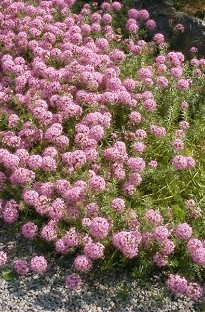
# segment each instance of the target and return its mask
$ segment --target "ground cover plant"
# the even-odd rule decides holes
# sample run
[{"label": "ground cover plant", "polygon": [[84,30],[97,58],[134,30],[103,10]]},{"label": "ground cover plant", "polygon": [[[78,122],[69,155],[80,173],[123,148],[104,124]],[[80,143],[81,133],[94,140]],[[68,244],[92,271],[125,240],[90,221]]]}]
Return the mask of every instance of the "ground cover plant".
[{"label": "ground cover plant", "polygon": [[[1,47],[0,100],[1,110],[0,131],[0,207],[1,219],[16,233],[21,233],[30,242],[49,249],[49,253],[34,255],[32,259],[17,258],[12,264],[6,250],[0,252],[0,265],[2,269],[2,276],[9,279],[10,268],[19,275],[45,272],[49,263],[49,257],[73,257],[73,273],[65,277],[67,287],[74,289],[82,285],[84,276],[91,271],[95,264],[104,269],[124,264],[132,268],[133,276],[137,276],[152,269],[162,268],[167,276],[166,285],[172,292],[188,296],[194,300],[202,299],[205,258],[204,211],[205,168],[204,149],[204,94],[204,77],[205,59],[197,59],[197,47],[192,47],[193,57],[188,63],[181,52],[169,51],[163,35],[155,32],[155,21],[151,20],[146,10],[128,9],[119,2],[104,2],[99,9],[96,4],[84,4],[75,0],[21,1],[2,0],[0,4],[0,43]],[[153,40],[149,42],[144,41],[147,33],[152,34]]]},{"label": "ground cover plant", "polygon": [[180,11],[182,11],[190,15],[193,15],[198,18],[203,19],[205,18],[205,4],[204,0],[197,0],[193,2],[194,1],[188,0],[173,0],[173,4],[176,9]]}]

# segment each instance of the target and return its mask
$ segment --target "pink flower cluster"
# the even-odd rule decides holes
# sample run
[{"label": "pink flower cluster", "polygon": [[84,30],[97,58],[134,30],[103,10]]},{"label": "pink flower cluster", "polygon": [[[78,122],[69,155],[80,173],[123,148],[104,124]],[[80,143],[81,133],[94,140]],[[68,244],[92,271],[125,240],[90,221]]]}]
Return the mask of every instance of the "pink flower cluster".
[{"label": "pink flower cluster", "polygon": [[26,275],[30,270],[34,273],[40,273],[44,272],[47,268],[47,260],[42,256],[34,256],[29,262],[23,259],[19,259],[15,261],[13,266],[15,271],[20,275]]},{"label": "pink flower cluster", "polygon": [[172,164],[174,168],[178,170],[182,170],[191,169],[195,167],[195,161],[191,156],[187,156],[177,155],[172,159]]},{"label": "pink flower cluster", "polygon": [[120,232],[115,234],[112,241],[113,245],[123,253],[126,257],[130,259],[137,256],[138,254],[139,245],[141,241],[141,236],[140,232],[136,231],[132,231],[130,232],[126,231],[122,231]]},{"label": "pink flower cluster", "polygon": [[188,251],[190,254],[194,262],[195,263],[199,265],[205,265],[205,247],[202,241],[198,239],[194,238],[193,238],[188,241],[187,246]]},{"label": "pink flower cluster", "polygon": [[201,286],[197,283],[192,282],[188,282],[185,278],[180,276],[176,274],[176,275],[171,274],[166,282],[167,287],[173,292],[175,293],[184,294],[193,300],[196,301],[201,298],[203,294],[203,290]]},{"label": "pink flower cluster", "polygon": [[[104,1],[99,9],[93,4],[86,4],[79,8],[79,13],[75,15],[75,0],[60,0],[44,1],[36,0],[34,5],[29,1],[1,0],[0,5],[0,68],[0,113],[3,117],[0,121],[0,192],[0,218],[7,224],[18,223],[22,236],[34,242],[39,239],[53,247],[55,252],[63,256],[77,251],[72,267],[79,273],[68,274],[65,284],[71,289],[78,289],[83,283],[78,274],[92,270],[95,260],[105,260],[109,249],[115,249],[127,259],[138,257],[146,250],[154,264],[161,267],[170,265],[170,255],[174,257],[178,244],[187,246],[190,262],[199,265],[205,265],[204,243],[194,238],[195,231],[191,218],[200,218],[203,212],[190,201],[186,202],[185,210],[189,212],[188,220],[176,221],[174,208],[178,202],[177,193],[181,204],[191,193],[189,186],[195,178],[195,171],[201,168],[196,150],[192,150],[191,124],[189,110],[193,108],[191,97],[201,90],[204,77],[205,59],[193,58],[189,72],[182,52],[167,51],[164,35],[155,32],[156,22],[150,18],[148,10],[128,9],[121,35],[114,25],[124,4],[117,1]],[[198,284],[186,282],[185,278],[176,275],[169,278],[167,285],[172,291],[185,294],[194,300],[199,299],[203,292]],[[47,260],[42,256],[35,256],[29,261],[19,258],[13,265],[15,271],[22,276],[30,272],[43,273],[48,267]],[[153,39],[148,42],[141,39],[141,27],[145,27]],[[7,263],[8,253],[0,251],[0,267]],[[178,24],[175,28],[182,32],[182,27]],[[177,179],[175,193],[172,186]],[[170,199],[170,210],[166,199]],[[164,191],[167,196],[160,198]],[[124,32],[128,38],[123,39]]]}]

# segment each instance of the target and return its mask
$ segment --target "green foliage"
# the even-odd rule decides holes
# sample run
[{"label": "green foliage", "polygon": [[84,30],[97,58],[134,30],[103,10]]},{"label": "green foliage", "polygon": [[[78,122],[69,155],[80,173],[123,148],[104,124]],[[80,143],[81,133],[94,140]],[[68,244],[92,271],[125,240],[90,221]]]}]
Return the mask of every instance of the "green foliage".
[{"label": "green foliage", "polygon": [[0,131],[5,131],[7,130],[8,120],[8,115],[4,113],[0,113]]},{"label": "green foliage", "polygon": [[122,300],[126,300],[129,295],[129,289],[126,283],[127,282],[121,282],[117,288],[117,294]]},{"label": "green foliage", "polygon": [[8,267],[4,267],[1,272],[1,276],[4,280],[9,281],[10,281],[17,277],[17,275],[13,270]]},{"label": "green foliage", "polygon": [[6,185],[4,189],[0,189],[0,198],[3,199],[8,200],[12,198],[14,198],[18,201],[22,200],[21,199],[21,193],[22,193],[18,186],[14,185]]},{"label": "green foliage", "polygon": [[204,19],[205,17],[205,5],[204,0],[194,0],[196,1],[188,0],[173,0],[173,4],[175,8],[179,11],[185,12],[186,13],[190,15],[193,15],[199,18]]}]

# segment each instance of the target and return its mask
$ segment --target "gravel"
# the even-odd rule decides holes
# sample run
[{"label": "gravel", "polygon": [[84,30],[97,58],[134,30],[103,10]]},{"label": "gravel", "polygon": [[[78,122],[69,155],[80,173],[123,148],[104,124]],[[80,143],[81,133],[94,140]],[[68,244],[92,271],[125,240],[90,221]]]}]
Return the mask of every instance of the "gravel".
[{"label": "gravel", "polygon": [[[10,281],[6,281],[0,277],[0,311],[9,312],[9,311],[20,312],[49,312],[53,311],[58,312],[131,312],[189,312],[200,311],[201,304],[195,303],[182,296],[175,296],[169,293],[165,288],[161,276],[155,276],[147,282],[143,282],[143,280],[136,280],[130,277],[126,269],[118,269],[102,272],[96,269],[93,275],[91,272],[86,278],[86,282],[80,290],[74,291],[68,290],[65,286],[65,276],[72,271],[70,258],[60,257],[54,259],[50,264],[49,268],[45,274],[37,275],[29,274],[26,276],[16,278]],[[8,232],[8,228],[0,223],[0,250],[8,250],[8,245],[21,246],[21,249],[15,247],[9,253],[9,259],[14,260],[16,254],[20,257],[31,257],[35,254],[43,254],[33,246],[26,240],[19,236],[14,239],[15,235]]]}]

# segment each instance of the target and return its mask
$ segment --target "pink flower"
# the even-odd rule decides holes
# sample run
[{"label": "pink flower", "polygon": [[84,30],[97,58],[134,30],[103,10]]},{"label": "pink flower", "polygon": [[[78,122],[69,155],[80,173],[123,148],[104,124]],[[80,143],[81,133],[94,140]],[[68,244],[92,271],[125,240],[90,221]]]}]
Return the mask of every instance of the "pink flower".
[{"label": "pink flower", "polygon": [[142,142],[137,142],[133,144],[133,149],[135,152],[142,153],[145,151],[146,147],[146,145]]},{"label": "pink flower", "polygon": [[32,155],[28,157],[27,163],[28,167],[33,170],[40,168],[42,164],[42,157],[39,155]]},{"label": "pink flower", "polygon": [[175,232],[176,237],[183,240],[189,240],[192,235],[192,231],[193,233],[191,226],[190,226],[186,223],[182,223],[178,225]]},{"label": "pink flower", "polygon": [[156,34],[155,34],[153,38],[154,42],[160,45],[160,44],[164,43],[164,39],[165,41],[163,34],[159,33],[158,33]]},{"label": "pink flower", "polygon": [[81,287],[83,283],[79,275],[75,273],[73,273],[69,275],[66,278],[66,286],[72,290],[74,289],[78,289],[81,288]]},{"label": "pink flower", "polygon": [[178,24],[175,25],[175,29],[183,33],[185,29],[183,24],[178,23]]},{"label": "pink flower", "polygon": [[164,127],[160,127],[155,125],[151,125],[150,128],[150,130],[151,134],[152,134],[158,138],[164,137],[166,134],[166,129]]},{"label": "pink flower", "polygon": [[25,190],[23,193],[23,200],[24,200],[26,204],[33,206],[35,206],[38,202],[39,195],[37,191],[36,193],[36,191],[31,189],[32,190]]},{"label": "pink flower", "polygon": [[170,70],[171,77],[172,76],[176,78],[180,78],[183,74],[183,68],[178,66],[179,67],[172,67]]},{"label": "pink flower", "polygon": [[100,217],[94,217],[92,221],[90,226],[91,232],[92,235],[97,238],[102,239],[100,238],[105,238],[108,234],[110,228],[110,224],[108,223],[107,219]]},{"label": "pink flower", "polygon": [[100,176],[96,175],[94,175],[94,176],[90,178],[89,182],[89,186],[92,191],[99,192],[105,189],[106,185],[104,178]]},{"label": "pink flower", "polygon": [[200,66],[199,65],[199,60],[195,58],[193,58],[193,60],[192,58],[190,62],[191,64],[192,65],[196,67]]},{"label": "pink flower", "polygon": [[91,203],[85,206],[86,213],[90,216],[94,216],[98,214],[99,209],[100,209],[97,203],[93,202],[94,203]]},{"label": "pink flower", "polygon": [[186,291],[186,295],[191,299],[195,301],[198,301],[202,297],[204,292],[202,287],[197,283],[191,282],[193,283],[189,283],[187,288]]},{"label": "pink flower", "polygon": [[157,105],[155,101],[156,100],[150,99],[146,100],[145,100],[143,104],[144,108],[149,112],[153,112],[156,108]]},{"label": "pink flower", "polygon": [[99,259],[103,257],[104,256],[104,252],[105,246],[98,242],[96,243],[91,243],[93,242],[89,243],[88,243],[84,245],[84,254],[89,258],[93,260]]},{"label": "pink flower", "polygon": [[22,185],[30,183],[35,179],[35,173],[32,171],[28,169],[24,168],[18,168],[14,170],[10,178],[10,180],[13,184]]},{"label": "pink flower", "polygon": [[120,11],[123,6],[120,2],[115,1],[111,3],[111,8],[114,9],[112,10],[117,12]]},{"label": "pink flower", "polygon": [[133,172],[129,174],[128,179],[128,185],[133,185],[135,187],[141,184],[142,182],[142,178],[140,174],[136,172]]},{"label": "pink flower", "polygon": [[120,62],[124,60],[125,59],[125,55],[124,52],[121,51],[117,49],[113,50],[112,52],[110,52],[109,56],[112,61],[115,62]]},{"label": "pink flower", "polygon": [[157,169],[158,164],[156,160],[151,160],[148,164],[150,167],[155,169],[156,167]]},{"label": "pink flower", "polygon": [[195,251],[196,250],[203,247],[203,244],[202,243],[199,239],[193,238],[189,240],[187,244],[187,248],[190,253],[194,253]]},{"label": "pink flower", "polygon": [[154,82],[151,78],[145,78],[144,80],[144,84],[147,86],[151,86],[155,83]]},{"label": "pink flower", "polygon": [[83,255],[79,255],[75,258],[74,263],[74,268],[78,271],[84,272],[89,271],[92,267],[92,262],[87,256]]},{"label": "pink flower", "polygon": [[130,46],[129,49],[134,55],[138,55],[141,54],[141,47],[138,45],[134,45],[134,44]]},{"label": "pink flower", "polygon": [[139,17],[139,11],[135,9],[131,8],[133,9],[129,9],[127,13],[129,18],[136,19]]},{"label": "pink flower", "polygon": [[104,2],[101,4],[101,8],[105,10],[109,10],[110,8],[110,4],[108,2]]},{"label": "pink flower", "polygon": [[162,243],[162,248],[160,250],[161,253],[167,255],[171,254],[174,250],[175,249],[175,245],[173,241],[169,239],[165,239]]},{"label": "pink flower", "polygon": [[167,78],[163,76],[161,76],[157,78],[156,83],[159,87],[163,88],[167,88],[169,86],[169,82]]},{"label": "pink flower", "polygon": [[188,285],[187,280],[183,277],[179,276],[178,274],[174,275],[175,274],[170,274],[170,275],[167,281],[166,282],[167,287],[173,292],[177,294],[177,293],[181,294],[185,294],[187,290]]},{"label": "pink flower", "polygon": [[145,219],[147,219],[151,224],[155,226],[163,222],[163,219],[160,213],[159,212],[152,209],[149,209],[145,214]]},{"label": "pink flower", "polygon": [[109,42],[104,38],[98,38],[100,39],[96,39],[96,44],[99,49],[103,51],[107,50],[109,46]]},{"label": "pink flower", "polygon": [[146,10],[140,10],[139,12],[139,16],[138,14],[139,18],[140,18],[144,20],[148,20],[149,18],[149,12]]},{"label": "pink flower", "polygon": [[141,241],[141,234],[137,231],[128,232],[126,231],[122,231],[115,234],[114,235],[112,241],[113,245],[118,249],[127,257],[130,259],[137,256],[138,254],[138,248]]},{"label": "pink flower", "polygon": [[175,133],[175,137],[178,138],[184,138],[186,135],[184,130],[182,129],[178,129],[180,130],[176,130]]},{"label": "pink flower", "polygon": [[190,200],[186,200],[185,202],[185,206],[188,210],[189,209],[196,207],[196,203],[194,199],[188,199]]},{"label": "pink flower", "polygon": [[103,15],[102,18],[102,22],[107,25],[108,23],[109,25],[112,21],[112,16],[109,14],[107,13]]},{"label": "pink flower", "polygon": [[195,167],[195,160],[191,157],[187,157],[180,155],[176,155],[172,160],[172,164],[175,169],[180,170],[190,169]]},{"label": "pink flower", "polygon": [[194,47],[191,47],[190,52],[195,53],[199,52],[198,51],[198,48]]},{"label": "pink flower", "polygon": [[141,68],[138,72],[138,74],[139,78],[140,78],[144,80],[146,78],[152,78],[153,74],[152,69],[151,67],[145,67]]},{"label": "pink flower", "polygon": [[178,89],[183,91],[189,89],[190,85],[190,81],[185,79],[180,79],[179,81],[178,79],[177,86]]},{"label": "pink flower", "polygon": [[0,267],[4,266],[6,264],[7,260],[7,254],[5,252],[1,251],[0,252]]},{"label": "pink flower", "polygon": [[144,171],[145,167],[145,163],[143,159],[144,158],[136,157],[130,157],[127,162],[128,167],[132,170],[140,173]]},{"label": "pink flower", "polygon": [[56,170],[57,167],[55,159],[50,156],[44,156],[42,159],[42,164],[41,166],[42,170],[49,172],[57,171]]},{"label": "pink flower", "polygon": [[20,275],[26,275],[29,271],[28,262],[25,260],[24,260],[18,259],[20,260],[16,260],[14,263],[14,270]]},{"label": "pink flower", "polygon": [[158,266],[160,267],[164,267],[164,266],[168,265],[168,259],[167,255],[160,253],[162,252],[158,252],[154,255],[153,259],[154,263]]},{"label": "pink flower", "polygon": [[184,121],[182,121],[179,123],[180,129],[184,130],[189,129],[190,126],[188,122]]},{"label": "pink flower", "polygon": [[196,164],[195,160],[190,156],[189,156],[186,158],[187,162],[187,168],[190,169],[194,168]]},{"label": "pink flower", "polygon": [[7,207],[9,208],[5,208],[3,211],[3,217],[4,221],[8,223],[12,223],[17,221],[19,216],[18,210],[15,208],[10,207],[12,208]]},{"label": "pink flower", "polygon": [[137,85],[136,81],[130,78],[128,78],[123,81],[123,85],[125,86],[128,91],[131,91],[135,89]]},{"label": "pink flower", "polygon": [[125,203],[123,199],[121,198],[114,198],[111,203],[111,206],[115,211],[120,212],[124,210],[125,208]]},{"label": "pink flower", "polygon": [[59,198],[56,198],[53,202],[50,208],[48,213],[50,217],[51,218],[55,220],[59,220],[63,218],[65,213],[66,205],[63,199]]},{"label": "pink flower", "polygon": [[132,196],[136,191],[136,188],[134,184],[133,186],[133,184],[129,182],[125,182],[123,185],[123,193],[126,195]]},{"label": "pink flower", "polygon": [[205,249],[204,247],[200,247],[195,249],[191,252],[191,255],[193,260],[196,264],[204,266],[205,264]]},{"label": "pink flower", "polygon": [[165,239],[166,240],[168,238],[169,234],[169,230],[164,226],[158,226],[154,229],[153,234],[153,239],[157,240],[158,241],[163,243]]},{"label": "pink flower", "polygon": [[142,243],[145,247],[146,249],[146,247],[149,248],[153,241],[152,238],[152,233],[150,232],[143,232],[142,235]]},{"label": "pink flower", "polygon": [[55,222],[54,223],[52,219],[51,221],[48,222],[48,224],[44,225],[41,230],[40,236],[44,239],[49,242],[56,239],[57,237],[57,230]]},{"label": "pink flower", "polygon": [[126,27],[129,33],[135,33],[139,30],[139,26],[135,23],[130,24],[132,23],[128,24],[130,25],[126,25]]},{"label": "pink flower", "polygon": [[40,273],[44,272],[47,268],[47,263],[46,259],[42,256],[36,256],[31,259],[30,264],[32,271],[36,273]]},{"label": "pink flower", "polygon": [[147,20],[145,25],[148,30],[154,30],[156,27],[156,22],[154,20],[150,19],[148,20]]},{"label": "pink flower", "polygon": [[157,64],[164,64],[164,63],[166,59],[167,58],[163,55],[158,55],[160,56],[157,56],[155,60]]},{"label": "pink flower", "polygon": [[22,227],[21,231],[24,236],[29,239],[30,239],[34,238],[37,234],[38,227],[35,223],[31,222],[26,222],[28,223],[25,223]]},{"label": "pink flower", "polygon": [[82,226],[84,227],[88,227],[89,228],[91,224],[91,219],[89,218],[83,218],[82,221]]},{"label": "pink flower", "polygon": [[9,128],[13,128],[17,126],[16,125],[18,124],[19,119],[18,115],[14,114],[11,114],[9,117],[8,122],[8,126]]},{"label": "pink flower", "polygon": [[174,150],[179,151],[184,149],[184,142],[180,139],[176,139],[172,142],[172,146]]}]

